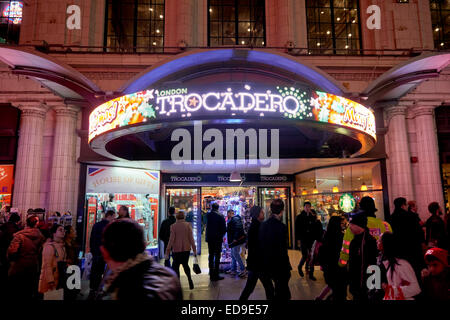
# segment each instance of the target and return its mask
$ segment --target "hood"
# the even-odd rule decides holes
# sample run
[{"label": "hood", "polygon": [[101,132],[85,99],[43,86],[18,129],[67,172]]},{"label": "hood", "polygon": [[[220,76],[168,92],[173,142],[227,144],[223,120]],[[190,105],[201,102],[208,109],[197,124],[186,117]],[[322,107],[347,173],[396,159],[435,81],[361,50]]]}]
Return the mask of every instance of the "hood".
[{"label": "hood", "polygon": [[43,236],[39,229],[35,228],[27,228],[23,230],[18,232],[17,235],[19,235],[19,234],[28,238],[33,241],[39,240],[43,238]]}]

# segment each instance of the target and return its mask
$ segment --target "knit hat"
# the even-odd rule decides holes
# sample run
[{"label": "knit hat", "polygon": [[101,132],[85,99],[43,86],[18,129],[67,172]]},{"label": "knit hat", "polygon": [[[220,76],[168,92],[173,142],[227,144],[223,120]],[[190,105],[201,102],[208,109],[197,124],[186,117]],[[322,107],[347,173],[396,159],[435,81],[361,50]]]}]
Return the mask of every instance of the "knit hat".
[{"label": "knit hat", "polygon": [[360,200],[360,201],[359,205],[360,209],[365,211],[368,212],[376,212],[377,210],[375,206],[375,203],[372,197],[366,196]]},{"label": "knit hat", "polygon": [[447,267],[448,265],[448,251],[440,248],[435,247],[427,250],[425,254],[425,261],[428,256],[432,256],[439,260],[440,261]]},{"label": "knit hat", "polygon": [[355,213],[353,213],[350,217],[350,223],[358,226],[364,228],[366,228],[367,224],[367,217],[363,211],[359,211]]}]

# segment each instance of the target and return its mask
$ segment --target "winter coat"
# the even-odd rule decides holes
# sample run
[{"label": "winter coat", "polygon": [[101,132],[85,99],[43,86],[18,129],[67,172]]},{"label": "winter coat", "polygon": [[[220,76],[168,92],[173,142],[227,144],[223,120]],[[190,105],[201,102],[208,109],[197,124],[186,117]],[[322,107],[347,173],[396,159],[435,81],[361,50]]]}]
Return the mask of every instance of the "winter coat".
[{"label": "winter coat", "polygon": [[179,220],[170,226],[170,238],[166,250],[166,254],[169,254],[171,249],[174,253],[190,251],[192,247],[195,256],[196,254],[196,245],[193,236],[191,224],[183,219],[184,220]]},{"label": "winter coat", "polygon": [[163,300],[182,300],[182,293],[180,283],[178,278],[174,271],[159,264],[153,258],[144,254],[140,254],[135,258],[129,260],[122,265],[119,270],[114,271],[106,280],[105,285],[107,293],[111,294],[113,300],[117,300],[128,301],[134,303],[138,301]]},{"label": "winter coat", "polygon": [[39,284],[39,292],[44,293],[50,290],[49,285],[50,282],[54,282],[57,287],[59,283],[59,279],[58,262],[66,260],[66,254],[65,247],[63,242],[59,243],[49,239],[45,243],[43,247],[42,258],[42,264],[40,277]]},{"label": "winter coat", "polygon": [[176,222],[176,218],[172,215],[165,219],[161,224],[159,235],[160,240],[164,242],[164,243],[166,246],[169,241],[171,232],[171,225],[175,223]]},{"label": "winter coat", "polygon": [[450,301],[450,271],[448,267],[444,272],[439,275],[435,276],[430,274],[423,278],[423,286],[422,284],[424,295],[424,299],[435,302],[438,301]]},{"label": "winter coat", "polygon": [[19,226],[15,223],[11,222],[7,222],[1,226],[0,231],[0,267],[2,264],[6,264],[6,258],[7,250],[13,238],[14,234],[20,230]]},{"label": "winter coat", "polygon": [[233,216],[230,220],[227,225],[227,240],[230,247],[232,247],[245,243],[246,238],[243,226],[242,220],[240,216]]},{"label": "winter coat", "polygon": [[441,217],[437,215],[432,215],[426,222],[426,237],[427,243],[432,242],[434,242],[436,246],[441,248],[446,249],[447,244],[446,237],[445,224]]},{"label": "winter coat", "polygon": [[[383,261],[384,266],[387,271],[386,278],[387,276],[388,286],[387,291],[384,300],[414,300],[414,296],[418,295],[421,291],[414,271],[412,267],[408,261],[403,259],[396,259],[397,263],[394,268],[394,273],[390,267],[388,270],[389,262],[387,261]],[[405,285],[403,282],[408,282],[409,284]]]},{"label": "winter coat", "polygon": [[89,246],[90,244],[90,252],[91,252],[93,256],[101,256],[100,245],[101,247],[102,239],[102,235],[105,228],[109,223],[109,221],[105,219],[103,219],[93,225],[91,232]]},{"label": "winter coat", "polygon": [[254,271],[259,271],[261,268],[261,253],[258,249],[259,237],[259,230],[262,223],[257,219],[252,219],[251,225],[250,225],[248,233],[248,241],[247,245],[248,247],[247,266],[247,270]]},{"label": "winter coat", "polygon": [[277,275],[289,273],[292,268],[289,260],[288,251],[288,231],[287,226],[282,223],[278,218],[273,215],[262,223],[259,230],[259,238],[258,247],[261,253],[262,266],[262,271],[270,275]]},{"label": "winter coat", "polygon": [[304,210],[295,218],[295,232],[296,240],[300,240],[302,246],[306,246],[309,248],[311,248],[315,240],[320,240],[323,232],[321,221],[317,219],[317,215],[314,210],[312,210],[313,214],[309,214]]},{"label": "winter coat", "polygon": [[41,253],[43,244],[45,239],[41,232],[36,228],[26,228],[23,230],[15,233],[7,252],[7,256],[10,263],[9,276],[26,273],[37,273],[39,270],[39,256]]},{"label": "winter coat", "polygon": [[205,241],[209,243],[221,243],[226,232],[226,225],[225,218],[218,211],[211,211],[207,213],[207,217],[206,232]]},{"label": "winter coat", "polygon": [[344,232],[332,233],[326,232],[323,239],[322,245],[319,250],[319,263],[323,270],[324,274],[325,282],[329,285],[333,285],[338,273],[339,265],[338,266],[340,252],[344,235]]}]

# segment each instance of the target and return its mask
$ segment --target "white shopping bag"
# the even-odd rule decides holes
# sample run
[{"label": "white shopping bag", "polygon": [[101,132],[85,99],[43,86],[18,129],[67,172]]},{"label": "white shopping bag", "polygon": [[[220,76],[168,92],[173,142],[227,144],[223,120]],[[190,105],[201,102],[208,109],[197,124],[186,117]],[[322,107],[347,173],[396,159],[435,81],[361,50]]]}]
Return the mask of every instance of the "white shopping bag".
[{"label": "white shopping bag", "polygon": [[62,288],[60,289],[48,291],[44,293],[44,300],[63,300],[64,294],[64,289]]}]

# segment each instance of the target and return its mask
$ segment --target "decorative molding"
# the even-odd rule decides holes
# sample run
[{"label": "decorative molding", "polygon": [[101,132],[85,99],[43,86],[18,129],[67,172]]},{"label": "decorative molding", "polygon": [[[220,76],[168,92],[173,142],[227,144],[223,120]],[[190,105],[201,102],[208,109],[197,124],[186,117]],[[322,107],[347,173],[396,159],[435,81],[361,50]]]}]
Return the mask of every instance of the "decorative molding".
[{"label": "decorative molding", "polygon": [[395,106],[391,106],[384,109],[385,115],[385,119],[388,121],[394,117],[400,115],[405,117],[406,116],[407,106],[399,105]]},{"label": "decorative molding", "polygon": [[423,105],[418,105],[411,109],[411,112],[413,116],[413,118],[415,118],[419,116],[434,116],[434,110],[438,105],[439,107],[440,103],[438,104],[433,106]]},{"label": "decorative molding", "polygon": [[79,108],[75,106],[57,105],[59,106],[55,106],[52,108],[56,113],[56,117],[70,117],[76,119],[77,119],[80,108]]},{"label": "decorative molding", "polygon": [[33,103],[27,102],[21,102],[16,105],[16,107],[20,109],[22,113],[21,112],[21,117],[36,117],[44,119],[46,114],[49,109],[49,105],[46,104],[42,102],[37,102]]}]

